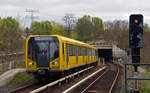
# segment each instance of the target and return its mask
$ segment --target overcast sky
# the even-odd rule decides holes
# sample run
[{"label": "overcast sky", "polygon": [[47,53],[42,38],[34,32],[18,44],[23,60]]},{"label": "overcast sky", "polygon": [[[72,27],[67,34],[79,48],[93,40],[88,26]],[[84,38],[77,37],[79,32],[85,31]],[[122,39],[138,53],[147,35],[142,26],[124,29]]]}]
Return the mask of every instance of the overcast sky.
[{"label": "overcast sky", "polygon": [[36,14],[34,15],[39,17],[35,20],[54,20],[59,22],[66,13],[72,13],[79,17],[83,16],[84,14],[88,14],[92,16],[100,17],[101,18],[105,21],[119,19],[124,20],[128,20],[131,13],[140,13],[144,15],[144,22],[149,24],[150,26],[150,0],[0,0],[0,16],[4,17],[9,16],[11,16],[15,17],[20,16],[20,19],[27,19],[29,15],[29,13],[25,12],[26,9],[30,9],[39,10],[39,13],[34,13]]}]

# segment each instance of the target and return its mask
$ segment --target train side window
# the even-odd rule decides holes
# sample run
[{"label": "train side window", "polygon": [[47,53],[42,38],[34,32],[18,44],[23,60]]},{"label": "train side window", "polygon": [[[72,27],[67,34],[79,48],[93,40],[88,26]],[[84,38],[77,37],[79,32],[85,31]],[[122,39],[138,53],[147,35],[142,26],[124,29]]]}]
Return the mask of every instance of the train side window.
[{"label": "train side window", "polygon": [[62,48],[63,54],[64,56],[64,43],[62,43]]},{"label": "train side window", "polygon": [[72,54],[71,45],[69,43],[69,56],[73,55]]},{"label": "train side window", "polygon": [[88,47],[86,50],[86,54],[88,57]]},{"label": "train side window", "polygon": [[87,55],[87,47],[86,49],[86,57]]},{"label": "train side window", "polygon": [[80,47],[80,56],[82,56],[82,47]]},{"label": "train side window", "polygon": [[93,56],[93,49],[91,49],[91,56]]},{"label": "train side window", "polygon": [[75,49],[73,44],[72,47],[72,56],[75,56]]},{"label": "train side window", "polygon": [[84,56],[86,56],[86,48],[84,46]]},{"label": "train side window", "polygon": [[79,55],[78,54],[78,51],[76,50],[78,50],[76,45],[75,47],[74,45],[75,49],[75,56]]},{"label": "train side window", "polygon": [[86,57],[86,46],[85,49],[85,54],[84,54]]},{"label": "train side window", "polygon": [[79,57],[79,46],[77,46],[78,55]]},{"label": "train side window", "polygon": [[80,51],[81,53],[79,45],[78,48],[78,56],[80,56]]},{"label": "train side window", "polygon": [[83,57],[85,54],[85,50],[83,46],[83,55],[82,53]]},{"label": "train side window", "polygon": [[76,50],[75,52],[76,48],[73,44],[73,56],[77,55],[75,54]]},{"label": "train side window", "polygon": [[84,50],[82,46],[81,48],[81,56],[83,56],[83,55]]},{"label": "train side window", "polygon": [[92,49],[90,47],[90,56],[92,56]]},{"label": "train side window", "polygon": [[71,48],[72,52],[72,56],[74,56],[74,45],[71,45],[72,50]]},{"label": "train side window", "polygon": [[89,47],[88,49],[88,57],[89,55]]},{"label": "train side window", "polygon": [[91,56],[91,51],[89,47],[89,56]]},{"label": "train side window", "polygon": [[74,49],[73,45],[69,44],[69,51],[70,49],[69,53],[70,52],[69,56],[73,56],[74,55],[73,51],[74,53]]},{"label": "train side window", "polygon": [[91,47],[91,56],[93,56],[92,53],[93,52]]},{"label": "train side window", "polygon": [[88,49],[86,47],[86,57],[88,54],[87,55],[88,52],[87,51]]},{"label": "train side window", "polygon": [[92,55],[92,47],[91,49],[91,57]]},{"label": "train side window", "polygon": [[84,47],[82,47],[82,56],[84,56]]},{"label": "train side window", "polygon": [[79,47],[79,56],[83,56],[81,54],[82,52],[81,47]]}]

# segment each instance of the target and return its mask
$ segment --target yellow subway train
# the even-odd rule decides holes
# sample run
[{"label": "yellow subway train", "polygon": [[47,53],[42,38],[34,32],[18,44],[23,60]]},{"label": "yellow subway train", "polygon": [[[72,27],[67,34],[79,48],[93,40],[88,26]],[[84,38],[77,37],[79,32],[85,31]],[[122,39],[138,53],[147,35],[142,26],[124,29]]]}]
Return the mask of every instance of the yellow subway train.
[{"label": "yellow subway train", "polygon": [[58,77],[70,74],[83,69],[85,68],[93,65],[96,66],[98,61],[98,53],[96,48],[92,46],[82,42],[68,38],[62,36],[56,35],[31,35],[27,37],[26,42],[26,55],[25,57],[26,71],[35,75],[35,78],[40,79],[51,77],[52,78]]}]

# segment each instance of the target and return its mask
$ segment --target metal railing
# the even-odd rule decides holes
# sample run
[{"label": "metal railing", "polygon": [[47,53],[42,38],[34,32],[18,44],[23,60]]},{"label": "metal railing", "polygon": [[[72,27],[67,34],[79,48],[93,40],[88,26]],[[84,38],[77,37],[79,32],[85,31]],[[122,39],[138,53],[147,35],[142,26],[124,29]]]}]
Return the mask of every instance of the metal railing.
[{"label": "metal railing", "polygon": [[130,80],[150,80],[150,78],[145,78],[131,77],[126,76],[128,75],[127,70],[127,66],[150,66],[150,64],[140,64],[136,63],[130,64],[132,63],[128,64],[124,64],[124,76],[125,80],[124,83],[125,81],[125,86],[124,87],[125,93],[128,93],[127,81]]}]

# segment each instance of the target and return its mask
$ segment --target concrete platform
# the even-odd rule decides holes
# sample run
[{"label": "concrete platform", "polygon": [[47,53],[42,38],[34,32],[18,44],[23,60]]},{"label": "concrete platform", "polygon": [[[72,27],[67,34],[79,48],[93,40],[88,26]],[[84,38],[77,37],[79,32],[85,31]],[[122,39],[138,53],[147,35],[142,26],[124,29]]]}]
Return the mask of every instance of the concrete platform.
[{"label": "concrete platform", "polygon": [[18,69],[13,69],[6,72],[1,75],[0,76],[0,87],[5,85],[13,79],[13,77],[16,73],[25,71],[25,69],[21,68],[16,68]]}]

